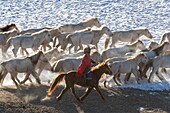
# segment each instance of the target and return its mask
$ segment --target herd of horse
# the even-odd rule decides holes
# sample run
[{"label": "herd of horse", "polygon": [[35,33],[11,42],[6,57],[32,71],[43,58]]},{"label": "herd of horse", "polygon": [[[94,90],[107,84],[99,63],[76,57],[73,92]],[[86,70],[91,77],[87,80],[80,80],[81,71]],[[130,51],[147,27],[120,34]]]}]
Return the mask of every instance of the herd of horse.
[{"label": "herd of horse", "polygon": [[[126,84],[132,74],[134,75],[138,84],[139,84],[141,80],[148,78],[148,82],[151,82],[155,73],[160,80],[166,80],[159,71],[159,67],[166,73],[166,68],[170,68],[170,33],[165,33],[161,39],[160,43],[152,42],[146,47],[143,42],[138,39],[142,36],[145,36],[152,40],[153,37],[147,28],[137,29],[126,31],[117,31],[113,32],[107,27],[102,25],[96,17],[91,18],[76,24],[67,24],[62,26],[38,28],[23,30],[20,31],[14,23],[1,27],[0,28],[0,47],[2,51],[2,57],[6,58],[7,60],[1,62],[0,67],[0,80],[1,86],[5,78],[8,73],[18,89],[21,89],[20,85],[24,84],[28,80],[32,82],[30,75],[34,75],[33,76],[36,80],[38,84],[41,84],[40,76],[42,71],[45,70],[52,72],[60,72],[57,76],[50,85],[50,86],[47,92],[49,96],[52,94],[62,80],[65,80],[65,87],[57,98],[57,100],[61,100],[64,93],[70,89],[77,100],[80,101],[84,100],[92,90],[94,87],[102,99],[104,99],[104,97],[99,89],[99,81],[103,74],[113,76],[114,81],[118,86],[122,83],[120,79],[121,74],[126,74],[125,76],[124,83]],[[77,68],[81,62],[83,54],[83,47],[89,44],[92,48],[91,58],[99,64],[91,69],[92,75],[92,79],[89,84],[86,84],[86,78],[81,75],[77,75],[76,72]],[[79,86],[87,87],[87,90],[83,96],[79,98],[76,94],[74,87],[74,84],[81,85]],[[98,51],[98,44],[104,34],[107,35],[104,46],[102,51]],[[116,43],[120,41],[123,42],[128,42],[129,44],[122,46],[116,47]],[[17,78],[18,73],[24,73],[25,78],[21,82],[18,77]],[[21,51],[22,57],[18,57],[19,48]],[[9,58],[9,52],[10,50],[14,57]],[[146,75],[149,69],[151,69],[150,75]],[[105,77],[104,86],[106,87],[107,80]],[[111,38],[111,43],[108,49],[108,46]],[[91,27],[96,26],[95,30]],[[72,50],[73,46],[75,48]],[[24,51],[26,54],[25,56]]]}]

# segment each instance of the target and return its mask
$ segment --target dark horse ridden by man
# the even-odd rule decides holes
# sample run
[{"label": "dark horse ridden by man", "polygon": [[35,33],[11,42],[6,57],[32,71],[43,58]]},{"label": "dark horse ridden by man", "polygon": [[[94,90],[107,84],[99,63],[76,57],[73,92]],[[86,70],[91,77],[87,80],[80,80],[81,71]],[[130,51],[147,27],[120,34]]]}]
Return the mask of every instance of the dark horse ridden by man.
[{"label": "dark horse ridden by man", "polygon": [[[50,86],[50,88],[48,90],[48,95],[51,95],[58,86],[63,79],[65,80],[65,84],[66,84],[64,89],[62,90],[60,94],[57,98],[57,101],[61,100],[62,96],[71,88],[73,94],[78,101],[83,101],[88,95],[92,90],[94,87],[99,94],[104,101],[104,98],[100,90],[99,91],[98,83],[99,85],[99,80],[104,73],[107,74],[112,75],[112,72],[110,68],[107,64],[106,62],[103,62],[99,64],[91,69],[92,77],[91,81],[89,82],[88,86],[86,85],[86,81],[84,77],[85,76],[79,76],[75,73],[77,73],[77,71],[71,71],[67,73],[60,73],[54,80]],[[76,95],[74,87],[75,84],[85,87],[87,87],[87,91],[86,90],[85,94],[81,97],[80,98]]]}]

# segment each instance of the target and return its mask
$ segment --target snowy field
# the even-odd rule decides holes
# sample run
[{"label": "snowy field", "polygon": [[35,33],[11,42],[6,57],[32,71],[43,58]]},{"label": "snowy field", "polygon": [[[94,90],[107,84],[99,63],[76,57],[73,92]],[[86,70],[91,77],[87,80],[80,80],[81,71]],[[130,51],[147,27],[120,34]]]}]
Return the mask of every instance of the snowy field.
[{"label": "snowy field", "polygon": [[[47,26],[60,26],[65,24],[74,23],[78,23],[89,17],[93,16],[98,18],[102,25],[107,26],[113,31],[126,30],[130,30],[135,28],[144,27],[148,28],[154,38],[151,40],[143,36],[139,38],[147,45],[150,41],[154,41],[159,42],[160,38],[166,32],[170,32],[170,17],[169,19],[170,11],[170,0],[88,0],[30,0],[0,0],[0,26],[2,26],[14,22],[20,30],[24,30],[32,28],[39,28]],[[132,77],[131,81],[126,85],[121,86],[121,88],[130,87],[137,88],[145,90],[170,90],[170,78],[168,74],[163,76],[167,79],[164,81],[160,81],[155,77],[153,83],[144,82],[138,85]],[[53,75],[47,72],[43,72],[40,77],[44,81],[52,78]],[[102,51],[105,40],[105,36],[100,40],[99,45],[100,51]],[[8,76],[5,80],[5,85],[11,84],[12,82]],[[113,82],[109,82],[108,86],[112,87],[116,87]],[[125,43],[118,43],[117,46],[121,46]]]}]

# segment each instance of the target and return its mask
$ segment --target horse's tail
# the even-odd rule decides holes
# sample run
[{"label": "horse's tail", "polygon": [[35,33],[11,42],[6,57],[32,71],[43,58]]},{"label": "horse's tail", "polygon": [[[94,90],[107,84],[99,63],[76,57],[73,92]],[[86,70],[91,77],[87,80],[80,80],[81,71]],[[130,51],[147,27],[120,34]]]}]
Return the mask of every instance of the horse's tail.
[{"label": "horse's tail", "polygon": [[66,40],[68,43],[73,44],[71,39],[72,35],[73,34],[69,34],[68,36],[67,34]]},{"label": "horse's tail", "polygon": [[49,96],[52,94],[59,84],[63,79],[66,75],[66,73],[60,73],[53,81],[51,85],[50,86],[50,87],[47,92]]},{"label": "horse's tail", "polygon": [[167,37],[167,33],[165,33],[162,37],[162,38],[159,44],[161,44],[165,41]]},{"label": "horse's tail", "polygon": [[144,74],[146,75],[146,73],[148,70],[149,69],[152,67],[153,67],[153,59],[150,59],[152,60],[148,60],[150,61],[145,65],[144,70],[141,75],[145,75]]},{"label": "horse's tail", "polygon": [[105,49],[109,46],[108,45],[110,40],[110,36],[109,36],[106,38],[104,50]]},{"label": "horse's tail", "polygon": [[61,60],[59,60],[55,62],[52,66],[51,71],[54,72],[59,72],[61,69],[63,65],[63,61]]},{"label": "horse's tail", "polygon": [[103,53],[102,51],[102,55],[101,55],[103,60],[106,60],[107,59],[106,52],[105,50]]}]

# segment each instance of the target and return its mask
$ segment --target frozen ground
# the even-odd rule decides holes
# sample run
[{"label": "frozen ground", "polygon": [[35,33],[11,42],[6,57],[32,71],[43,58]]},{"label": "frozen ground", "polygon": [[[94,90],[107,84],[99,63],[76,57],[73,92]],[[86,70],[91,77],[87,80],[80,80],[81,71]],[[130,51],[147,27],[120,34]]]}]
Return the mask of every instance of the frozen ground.
[{"label": "frozen ground", "polygon": [[[109,27],[113,31],[124,30],[128,30],[140,27],[144,27],[148,28],[154,37],[153,40],[150,40],[145,37],[144,36],[140,38],[146,45],[151,41],[159,42],[160,39],[164,32],[170,32],[170,20],[169,16],[170,12],[170,0],[0,0],[0,26],[8,24],[12,22],[16,23],[20,30],[23,30],[31,28],[38,28],[46,26],[58,26],[70,23],[76,23],[80,22],[89,17],[93,16],[97,17],[102,24]],[[165,76],[167,80],[162,82],[155,79],[154,83],[150,84],[146,83],[143,83],[139,85],[132,79],[128,85],[121,86],[121,88],[127,87],[131,87],[136,88],[147,90],[170,90],[170,79],[169,74]],[[51,79],[52,75],[48,72],[44,72],[41,76],[42,80]],[[104,42],[106,37],[103,37],[99,43],[100,50],[102,51]],[[8,76],[4,84],[7,85],[12,83]],[[109,86],[117,87],[111,81]],[[119,42],[118,46],[122,46],[124,44]]]}]

